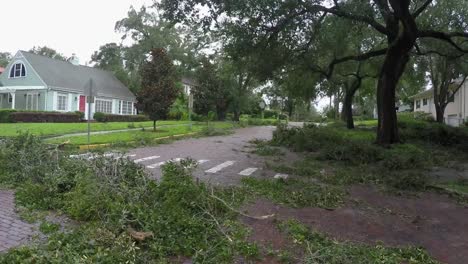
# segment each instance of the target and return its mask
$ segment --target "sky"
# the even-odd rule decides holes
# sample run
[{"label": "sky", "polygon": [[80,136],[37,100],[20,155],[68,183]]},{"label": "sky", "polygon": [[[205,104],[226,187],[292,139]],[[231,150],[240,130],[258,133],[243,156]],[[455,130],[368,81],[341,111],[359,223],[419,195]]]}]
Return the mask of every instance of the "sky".
[{"label": "sky", "polygon": [[92,54],[102,45],[112,42],[120,42],[121,35],[114,31],[115,22],[125,18],[131,5],[138,9],[144,4],[151,4],[152,0],[17,0],[11,1],[1,0],[2,12],[1,19],[3,26],[1,31],[3,35],[0,39],[0,51],[14,53],[19,50],[29,50],[35,46],[47,46],[54,49],[69,58],[74,52],[79,57],[81,65],[89,62]]}]

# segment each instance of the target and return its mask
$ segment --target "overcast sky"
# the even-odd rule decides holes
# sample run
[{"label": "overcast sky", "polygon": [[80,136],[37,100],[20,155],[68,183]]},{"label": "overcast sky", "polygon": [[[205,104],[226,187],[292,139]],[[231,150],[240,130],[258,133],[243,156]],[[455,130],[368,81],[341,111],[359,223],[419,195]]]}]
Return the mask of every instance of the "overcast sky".
[{"label": "overcast sky", "polygon": [[131,5],[139,9],[143,4],[151,4],[152,0],[18,0],[10,1],[2,0],[1,6],[2,36],[0,40],[0,51],[15,53],[19,50],[28,50],[35,46],[47,46],[55,49],[59,52],[68,57],[73,53],[77,54],[82,64],[90,60],[91,55],[102,45],[111,42],[120,42],[120,35],[114,31],[115,23],[126,16]]}]

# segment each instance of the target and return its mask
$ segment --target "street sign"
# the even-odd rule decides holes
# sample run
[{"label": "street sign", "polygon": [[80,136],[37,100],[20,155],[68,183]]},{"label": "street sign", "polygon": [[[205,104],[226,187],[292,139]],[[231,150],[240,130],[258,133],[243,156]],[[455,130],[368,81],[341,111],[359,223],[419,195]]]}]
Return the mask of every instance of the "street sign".
[{"label": "street sign", "polygon": [[266,105],[264,101],[261,101],[259,104],[259,106],[262,110],[265,109]]},{"label": "street sign", "polygon": [[95,97],[93,96],[86,96],[86,102],[90,104],[95,103]]}]

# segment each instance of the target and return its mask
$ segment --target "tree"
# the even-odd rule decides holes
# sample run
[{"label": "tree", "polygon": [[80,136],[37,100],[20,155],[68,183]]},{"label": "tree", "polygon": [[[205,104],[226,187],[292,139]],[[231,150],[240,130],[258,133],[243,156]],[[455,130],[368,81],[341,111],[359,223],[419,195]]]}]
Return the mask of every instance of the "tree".
[{"label": "tree", "polygon": [[[239,0],[234,2],[225,0],[163,0],[162,6],[170,17],[176,21],[198,21],[208,28],[213,27],[213,21],[225,21],[218,24],[223,28],[228,40],[245,52],[256,55],[264,61],[261,65],[273,72],[281,68],[295,58],[289,54],[296,54],[297,58],[313,58],[315,53],[320,57],[320,50],[316,49],[316,37],[321,35],[320,28],[326,17],[333,16],[343,20],[364,24],[373,31],[379,41],[360,40],[366,44],[360,52],[334,58],[328,62],[325,68],[318,65],[319,59],[308,60],[311,69],[321,71],[324,77],[331,78],[336,65],[349,61],[364,61],[374,57],[384,57],[380,70],[377,87],[378,125],[376,142],[383,145],[396,143],[400,141],[397,124],[397,117],[395,108],[397,87],[400,79],[404,72],[411,55],[420,40],[429,38],[446,42],[461,52],[468,53],[467,42],[458,41],[468,38],[468,31],[440,30],[427,23],[420,22],[420,17],[429,17],[435,21],[441,14],[437,12],[436,7],[448,1],[416,0],[381,0],[367,1],[355,0],[329,1],[325,0],[305,1],[284,1],[280,0],[262,1]],[[468,20],[467,1],[449,1],[460,7],[453,10],[448,19],[455,24]],[[209,9],[209,17],[201,17],[196,5],[202,5]]]},{"label": "tree", "polygon": [[90,60],[95,63],[94,67],[102,69],[108,71],[112,72],[122,83],[129,87],[132,92],[137,93],[140,87],[140,78],[135,79],[136,74],[125,67],[124,53],[124,49],[122,46],[115,43],[109,43],[100,47],[99,50],[94,52]]},{"label": "tree", "polygon": [[40,55],[48,57],[54,59],[58,60],[67,61],[67,59],[63,54],[59,53],[54,49],[50,48],[46,46],[35,46],[29,51],[31,52]]},{"label": "tree", "polygon": [[229,104],[231,101],[231,93],[227,90],[227,86],[224,86],[219,75],[219,71],[213,63],[207,58],[203,58],[201,62],[201,66],[197,68],[195,73],[197,84],[192,91],[194,98],[194,110],[197,114],[206,115],[211,111],[216,112],[219,120],[224,120],[228,109]]},{"label": "tree", "polygon": [[430,79],[433,87],[433,95],[436,112],[436,121],[440,123],[444,123],[444,115],[447,105],[454,100],[455,95],[464,84],[468,77],[468,66],[466,68],[467,60],[462,57],[455,57],[441,56],[436,54],[432,54],[427,57],[429,64]]},{"label": "tree", "polygon": [[10,53],[6,52],[0,52],[0,67],[6,67],[10,61],[12,57],[12,55]]},{"label": "tree", "polygon": [[142,80],[142,88],[137,95],[137,108],[147,114],[153,122],[153,128],[156,132],[156,122],[161,119],[166,118],[170,108],[176,99],[178,94],[178,90],[175,84],[177,78],[175,72],[174,65],[164,49],[160,48],[151,50],[151,59],[143,64],[141,67],[140,72]]}]

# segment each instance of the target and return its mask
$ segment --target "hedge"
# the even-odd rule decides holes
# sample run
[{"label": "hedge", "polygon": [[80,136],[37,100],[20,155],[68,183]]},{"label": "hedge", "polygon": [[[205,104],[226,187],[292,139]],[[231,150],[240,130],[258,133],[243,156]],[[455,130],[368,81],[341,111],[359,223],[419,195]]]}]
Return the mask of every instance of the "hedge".
[{"label": "hedge", "polygon": [[15,123],[19,122],[30,123],[76,123],[81,121],[81,115],[76,113],[71,113],[49,112],[13,112],[9,114],[9,118],[10,122]]},{"label": "hedge", "polygon": [[17,110],[9,109],[1,109],[0,112],[0,123],[12,123],[11,116],[12,113],[17,112]]},{"label": "hedge", "polygon": [[144,115],[121,115],[107,114],[99,112],[94,113],[94,119],[99,122],[138,122],[149,121],[148,117]]}]

